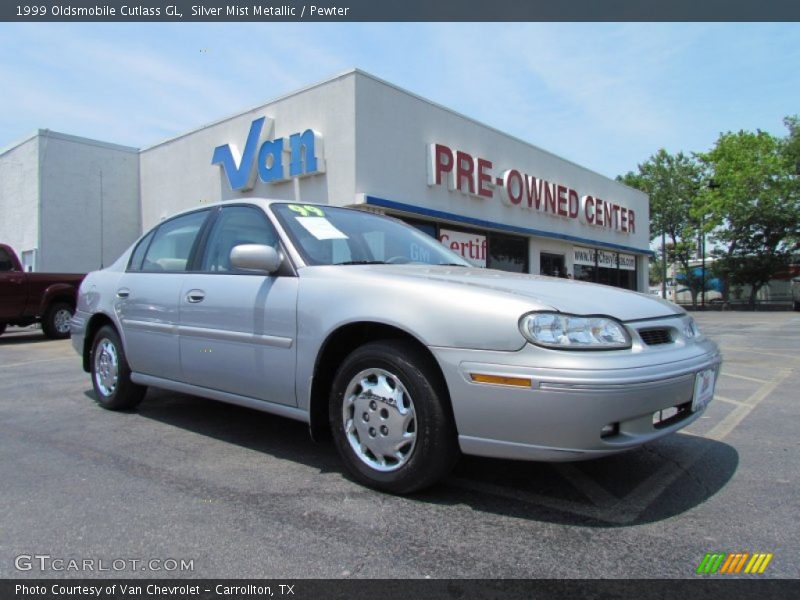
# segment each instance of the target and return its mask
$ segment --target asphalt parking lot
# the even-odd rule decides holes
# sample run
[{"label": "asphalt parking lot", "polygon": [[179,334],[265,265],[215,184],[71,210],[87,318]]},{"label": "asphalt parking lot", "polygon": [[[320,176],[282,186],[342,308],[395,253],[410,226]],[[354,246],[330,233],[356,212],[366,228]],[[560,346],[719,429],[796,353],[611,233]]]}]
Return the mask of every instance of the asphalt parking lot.
[{"label": "asphalt parking lot", "polygon": [[[770,552],[775,554],[763,577],[800,576],[800,477],[800,402],[800,313],[701,313],[695,315],[704,332],[721,344],[725,359],[715,398],[705,415],[686,431],[626,454],[590,462],[552,465],[464,457],[447,481],[425,493],[403,498],[372,492],[344,478],[332,443],[312,443],[301,423],[179,394],[150,390],[137,413],[111,413],[94,404],[90,383],[68,341],[48,341],[35,330],[11,330],[0,338],[0,577],[307,577],[474,578],[695,577],[695,569],[706,552]],[[192,559],[193,570],[165,572],[134,570],[95,572],[16,570],[14,558],[24,554],[83,560]]]}]

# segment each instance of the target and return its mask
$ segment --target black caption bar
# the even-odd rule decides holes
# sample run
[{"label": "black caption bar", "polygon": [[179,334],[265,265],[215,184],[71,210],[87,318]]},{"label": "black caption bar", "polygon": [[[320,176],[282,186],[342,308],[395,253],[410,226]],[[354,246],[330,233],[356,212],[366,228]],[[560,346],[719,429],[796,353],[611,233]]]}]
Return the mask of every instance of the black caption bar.
[{"label": "black caption bar", "polygon": [[625,598],[664,600],[679,597],[683,600],[721,598],[732,600],[762,600],[766,598],[796,598],[800,593],[800,580],[741,580],[700,578],[689,580],[207,580],[131,580],[71,579],[57,580],[0,580],[0,597],[4,599],[72,600],[86,598],[102,600],[161,600],[184,599],[212,600],[263,600],[268,599],[295,600],[379,598],[383,600],[407,600],[411,598],[446,598],[452,600],[485,599],[522,600]]},{"label": "black caption bar", "polygon": [[183,21],[227,22],[234,21],[287,21],[456,22],[479,21],[498,22],[535,21],[800,21],[800,3],[795,0],[493,0],[316,0],[310,3],[289,0],[272,3],[259,0],[42,0],[5,0],[0,7],[0,21],[91,21],[112,22]]}]

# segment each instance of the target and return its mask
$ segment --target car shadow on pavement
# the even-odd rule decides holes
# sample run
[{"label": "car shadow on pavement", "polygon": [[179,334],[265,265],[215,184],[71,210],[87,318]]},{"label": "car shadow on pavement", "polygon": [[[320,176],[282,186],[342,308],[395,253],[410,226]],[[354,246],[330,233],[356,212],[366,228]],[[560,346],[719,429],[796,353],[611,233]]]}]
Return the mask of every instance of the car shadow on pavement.
[{"label": "car shadow on pavement", "polygon": [[450,477],[440,486],[420,495],[419,500],[440,504],[467,504],[477,511],[498,513],[507,516],[564,524],[604,527],[625,527],[668,519],[701,505],[725,487],[738,469],[739,456],[735,448],[722,442],[679,433],[624,453],[599,459],[568,463],[547,463],[503,460],[464,456]]},{"label": "car shadow on pavement", "polygon": [[[528,520],[597,527],[622,527],[663,520],[680,514],[700,505],[724,488],[738,468],[738,452],[728,444],[692,435],[679,433],[625,453],[595,460],[571,463],[545,463],[462,456],[450,477],[428,490],[403,498],[403,502],[442,505],[467,505],[477,511]],[[151,388],[137,412],[143,417],[272,456],[310,466],[321,473],[344,472],[343,466],[331,441],[311,442],[306,424],[265,413],[191,396]]]},{"label": "car shadow on pavement", "polygon": [[[237,406],[180,393],[149,388],[145,399],[135,412],[142,416],[156,421],[279,458],[298,462],[318,469],[322,473],[340,471],[339,459],[332,442],[326,440],[316,444],[310,438],[307,425],[301,422]],[[87,396],[94,398],[93,392],[87,392]]]},{"label": "car shadow on pavement", "polygon": [[7,332],[0,336],[0,346],[7,346],[27,344],[34,344],[50,342],[58,340],[52,340],[46,337],[41,330],[33,330],[35,331],[15,332]]}]

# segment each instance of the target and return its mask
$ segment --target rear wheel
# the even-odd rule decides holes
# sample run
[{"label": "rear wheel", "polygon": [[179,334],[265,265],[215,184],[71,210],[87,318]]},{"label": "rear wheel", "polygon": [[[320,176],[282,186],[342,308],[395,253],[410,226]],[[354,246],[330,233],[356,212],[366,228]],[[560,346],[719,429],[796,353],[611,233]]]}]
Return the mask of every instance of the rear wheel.
[{"label": "rear wheel", "polygon": [[130,379],[130,369],[126,359],[119,335],[113,327],[106,325],[99,330],[94,339],[91,356],[91,374],[93,386],[98,403],[105,408],[112,410],[122,410],[134,408],[140,403],[146,391],[146,387],[135,384]]},{"label": "rear wheel", "polygon": [[45,336],[51,339],[64,339],[70,336],[70,322],[73,313],[73,309],[71,305],[65,302],[53,302],[47,309],[42,320],[42,326]]},{"label": "rear wheel", "polygon": [[450,471],[458,457],[457,437],[444,386],[438,373],[430,364],[430,359],[411,343],[400,341],[369,343],[353,351],[343,362],[334,379],[330,403],[329,418],[336,446],[348,470],[356,480],[371,487],[396,494],[410,493],[434,484]]}]

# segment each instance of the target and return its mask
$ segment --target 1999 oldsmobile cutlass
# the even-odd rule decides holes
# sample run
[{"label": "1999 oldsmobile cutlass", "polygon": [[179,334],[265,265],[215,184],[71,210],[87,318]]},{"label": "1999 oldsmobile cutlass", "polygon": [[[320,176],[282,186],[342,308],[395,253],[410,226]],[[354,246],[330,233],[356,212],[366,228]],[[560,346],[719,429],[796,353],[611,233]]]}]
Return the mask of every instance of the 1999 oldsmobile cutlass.
[{"label": "1999 oldsmobile cutlass", "polygon": [[432,238],[396,220],[353,209],[250,199],[195,208],[159,223],[108,268],[89,274],[82,284],[72,327],[72,342],[90,375],[99,404],[109,409],[132,409],[142,400],[147,385],[187,393],[265,411],[309,423],[315,436],[330,431],[348,471],[360,482],[393,493],[407,493],[431,485],[448,473],[461,453],[504,458],[561,461],[598,457],[629,449],[681,429],[700,417],[712,397],[721,359],[717,346],[699,331],[692,318],[674,304],[616,288],[568,280],[474,268]]}]

